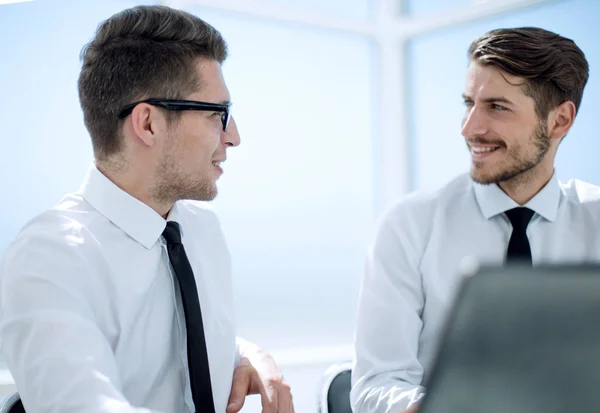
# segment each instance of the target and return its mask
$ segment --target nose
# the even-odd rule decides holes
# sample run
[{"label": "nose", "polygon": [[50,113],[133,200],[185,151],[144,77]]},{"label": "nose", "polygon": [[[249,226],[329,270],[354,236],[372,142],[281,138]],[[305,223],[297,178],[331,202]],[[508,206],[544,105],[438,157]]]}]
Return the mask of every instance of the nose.
[{"label": "nose", "polygon": [[466,138],[477,136],[484,136],[488,131],[488,125],[486,115],[481,108],[476,105],[467,108],[462,122],[462,135]]},{"label": "nose", "polygon": [[227,127],[227,130],[223,132],[222,138],[226,146],[234,147],[240,145],[240,137],[235,119],[232,116]]}]

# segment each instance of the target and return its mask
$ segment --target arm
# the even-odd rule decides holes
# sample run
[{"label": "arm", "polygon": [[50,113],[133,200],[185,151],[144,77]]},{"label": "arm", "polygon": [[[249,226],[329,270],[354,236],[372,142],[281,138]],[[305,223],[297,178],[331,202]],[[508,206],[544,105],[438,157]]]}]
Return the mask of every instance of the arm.
[{"label": "arm", "polygon": [[59,412],[64,413],[151,413],[148,409],[132,407],[123,395],[118,370],[110,344],[98,326],[92,305],[95,294],[101,294],[91,281],[90,272],[85,262],[76,252],[78,246],[57,245],[51,242],[30,239],[8,250],[0,270],[0,348],[13,376],[26,411],[41,413]]},{"label": "arm", "polygon": [[423,369],[417,358],[420,332],[422,327],[421,313],[424,305],[421,276],[418,268],[422,253],[419,240],[420,232],[415,223],[416,217],[399,205],[386,214],[378,227],[374,243],[368,254],[360,292],[355,340],[355,356],[352,380],[351,402],[355,412],[368,413],[398,413],[415,403],[422,397],[424,389],[420,385],[423,373]]}]

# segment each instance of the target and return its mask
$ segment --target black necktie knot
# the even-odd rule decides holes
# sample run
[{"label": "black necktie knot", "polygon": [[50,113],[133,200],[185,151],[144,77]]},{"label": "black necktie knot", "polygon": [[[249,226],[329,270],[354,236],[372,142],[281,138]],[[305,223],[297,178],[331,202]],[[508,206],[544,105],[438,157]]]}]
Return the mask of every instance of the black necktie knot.
[{"label": "black necktie knot", "polygon": [[173,221],[168,221],[164,230],[162,234],[168,244],[181,244],[181,235],[180,226],[177,222]]},{"label": "black necktie knot", "polygon": [[534,211],[528,208],[524,207],[519,207],[511,209],[505,212],[506,216],[508,217],[514,229],[525,230],[534,214]]}]

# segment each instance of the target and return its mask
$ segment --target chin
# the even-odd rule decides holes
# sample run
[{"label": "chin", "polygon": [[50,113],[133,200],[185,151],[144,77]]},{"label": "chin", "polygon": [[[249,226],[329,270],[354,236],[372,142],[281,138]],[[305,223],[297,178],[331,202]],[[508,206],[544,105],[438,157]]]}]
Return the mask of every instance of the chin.
[{"label": "chin", "polygon": [[196,197],[196,200],[201,201],[211,201],[215,199],[217,197],[218,193],[216,187],[212,189],[214,190],[203,192],[202,194],[198,194],[201,196]]},{"label": "chin", "polygon": [[208,198],[207,201],[211,201],[215,199],[216,198],[218,194],[218,191],[215,187],[214,191],[209,194],[207,198]]},{"label": "chin", "polygon": [[485,185],[494,184],[498,184],[516,179],[532,168],[512,168],[514,169],[507,168],[501,169],[497,169],[493,171],[486,171],[482,168],[477,168],[473,166],[470,174],[473,181],[477,183]]},{"label": "chin", "polygon": [[491,171],[487,171],[483,168],[474,166],[472,166],[470,173],[471,179],[475,182],[479,184],[486,185],[498,183],[500,178],[503,174],[498,172],[494,173]]},{"label": "chin", "polygon": [[189,199],[199,201],[211,201],[217,197],[218,191],[216,183],[212,181],[203,180],[205,181],[198,182],[193,186],[188,189],[187,193],[189,196],[185,199]]},{"label": "chin", "polygon": [[210,189],[207,194],[207,201],[211,201],[215,199],[217,197],[218,193],[218,188],[215,182],[214,184],[214,181]]}]

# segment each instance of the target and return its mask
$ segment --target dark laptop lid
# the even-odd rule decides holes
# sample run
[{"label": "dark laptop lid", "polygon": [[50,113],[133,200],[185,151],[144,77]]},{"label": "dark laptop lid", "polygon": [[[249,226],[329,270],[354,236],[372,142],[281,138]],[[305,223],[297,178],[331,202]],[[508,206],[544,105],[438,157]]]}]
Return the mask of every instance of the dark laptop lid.
[{"label": "dark laptop lid", "polygon": [[600,412],[600,266],[558,266],[554,267],[534,267],[482,268],[478,273],[463,282],[447,324],[433,368],[424,385],[428,389],[418,413],[531,413]]}]

